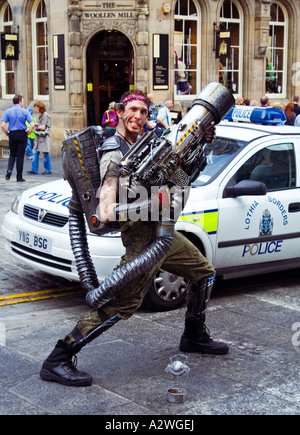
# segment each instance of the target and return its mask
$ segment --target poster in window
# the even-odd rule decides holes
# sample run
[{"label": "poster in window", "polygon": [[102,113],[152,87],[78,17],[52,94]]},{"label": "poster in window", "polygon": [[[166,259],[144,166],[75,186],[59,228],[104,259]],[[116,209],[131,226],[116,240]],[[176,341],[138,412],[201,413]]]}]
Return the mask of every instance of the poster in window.
[{"label": "poster in window", "polygon": [[1,59],[4,60],[18,60],[19,58],[19,39],[18,34],[11,34],[1,33]]}]

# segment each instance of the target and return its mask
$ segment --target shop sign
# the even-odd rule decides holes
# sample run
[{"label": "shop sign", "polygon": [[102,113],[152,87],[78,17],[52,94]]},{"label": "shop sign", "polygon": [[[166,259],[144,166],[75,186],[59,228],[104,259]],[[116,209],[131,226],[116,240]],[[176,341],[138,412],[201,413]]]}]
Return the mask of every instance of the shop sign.
[{"label": "shop sign", "polygon": [[53,54],[54,62],[54,90],[65,90],[66,86],[65,73],[65,50],[64,35],[62,34],[60,35],[54,35],[53,38],[54,56]]},{"label": "shop sign", "polygon": [[216,32],[216,58],[224,59],[229,58],[230,58],[231,36],[231,35],[230,31],[226,31],[218,30]]},{"label": "shop sign", "polygon": [[[119,4],[122,2],[98,2],[94,5],[90,2],[89,6],[93,8],[89,11],[86,5],[83,12],[83,19],[116,19],[120,20],[125,19],[137,19],[137,12],[133,9],[135,9],[135,2],[131,1],[126,1],[125,5]],[[94,6],[99,6],[95,8]]]},{"label": "shop sign", "polygon": [[1,33],[1,59],[4,60],[18,60],[19,58],[19,39],[18,34],[9,34]]},{"label": "shop sign", "polygon": [[91,12],[84,12],[83,14],[83,18],[86,19],[115,19],[119,19],[117,20],[124,19],[136,19],[137,15],[138,14],[134,11],[95,11]]},{"label": "shop sign", "polygon": [[169,34],[154,34],[153,37],[153,90],[169,90]]}]

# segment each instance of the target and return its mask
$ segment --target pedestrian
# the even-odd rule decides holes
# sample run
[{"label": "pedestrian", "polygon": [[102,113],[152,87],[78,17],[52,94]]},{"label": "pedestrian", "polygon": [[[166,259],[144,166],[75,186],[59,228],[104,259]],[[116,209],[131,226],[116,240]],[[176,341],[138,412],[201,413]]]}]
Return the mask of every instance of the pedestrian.
[{"label": "pedestrian", "polygon": [[300,126],[300,114],[298,115],[297,115],[295,119],[294,126]]},{"label": "pedestrian", "polygon": [[295,111],[296,116],[300,114],[299,98],[299,96],[294,96],[293,99],[294,109],[294,113]]},{"label": "pedestrian", "polygon": [[[35,138],[35,134],[34,129],[31,134],[28,135],[26,150],[25,154],[27,159],[33,160],[33,151]],[[33,115],[33,110],[30,108],[28,108],[29,113],[33,116],[34,122],[36,125],[37,119]],[[29,128],[29,124],[26,120],[26,124]]]},{"label": "pedestrian", "polygon": [[265,95],[260,98],[261,107],[269,107],[270,105],[269,98]]},{"label": "pedestrian", "polygon": [[172,120],[170,110],[173,106],[173,101],[170,99],[166,99],[164,103],[164,105],[159,111],[157,117],[157,122],[155,130],[156,135],[159,137],[162,135],[165,130],[169,128],[172,124]]},{"label": "pedestrian", "polygon": [[279,101],[275,101],[272,106],[273,108],[280,109],[284,111],[284,107],[282,103]]},{"label": "pedestrian", "polygon": [[236,100],[235,104],[238,105],[245,105],[244,98],[242,96],[238,96],[236,99]]},{"label": "pedestrian", "polygon": [[111,102],[109,105],[108,109],[104,112],[102,120],[102,127],[104,127],[105,131],[105,136],[108,137],[112,136],[115,134],[117,125],[118,125],[118,118],[117,113],[115,109],[115,102]]},{"label": "pedestrian", "polygon": [[[174,239],[169,251],[159,262],[146,273],[133,280],[114,297],[104,304],[101,308],[95,309],[82,316],[74,329],[63,339],[58,341],[54,349],[44,362],[40,374],[42,380],[53,381],[70,386],[84,386],[92,384],[92,377],[88,374],[77,369],[72,361],[72,357],[79,352],[84,345],[91,341],[119,320],[129,319],[140,307],[151,282],[159,269],[163,268],[191,280],[192,284],[189,293],[184,332],[180,341],[180,351],[185,352],[195,352],[219,355],[228,353],[229,349],[226,343],[212,341],[205,324],[205,312],[212,288],[215,272],[214,268],[201,253],[196,246],[179,233],[175,232]],[[115,136],[104,141],[101,149],[108,149],[103,155],[100,162],[100,173],[102,182],[100,192],[100,213],[102,222],[116,221],[115,213],[119,206],[116,202],[119,190],[120,162],[122,155],[121,149],[125,146],[129,149],[135,144],[145,123],[148,113],[149,101],[144,93],[137,91],[132,91],[122,96],[118,111],[119,122]],[[126,250],[120,264],[122,265],[136,258],[146,247],[150,248],[156,237],[157,222],[137,220],[128,220],[122,222],[120,230],[123,244]],[[72,199],[69,206],[75,214],[81,207],[78,197],[77,191],[73,191]],[[206,140],[211,142],[214,133],[212,129],[206,136]],[[151,197],[151,203],[158,199]]]},{"label": "pedestrian", "polygon": [[[13,99],[13,106],[5,111],[1,120],[2,122],[1,127],[3,131],[9,138],[9,145],[10,153],[8,163],[7,172],[5,178],[6,180],[10,180],[14,165],[16,160],[16,167],[17,173],[16,178],[17,182],[25,182],[23,175],[24,157],[27,144],[27,138],[32,132],[34,128],[34,120],[31,114],[24,107],[24,100],[22,95],[15,95]],[[28,128],[26,124],[26,120],[29,124]]]},{"label": "pedestrian", "polygon": [[154,102],[154,98],[153,94],[149,93],[147,96],[150,102],[149,110],[147,119],[144,127],[146,132],[150,131],[154,129],[157,123],[157,118],[159,109],[163,106],[160,104],[155,104]]},{"label": "pedestrian", "polygon": [[51,163],[50,156],[50,117],[46,110],[45,104],[39,101],[34,104],[34,107],[39,116],[37,122],[35,132],[36,137],[34,147],[35,147],[34,152],[31,170],[27,172],[30,174],[37,174],[39,171],[39,158],[40,152],[43,152],[43,158],[44,170],[43,175],[48,175],[52,173]]},{"label": "pedestrian", "polygon": [[285,125],[294,125],[295,119],[296,119],[296,115],[294,111],[294,103],[288,103],[286,106],[284,111],[286,115],[287,119],[285,123]]}]

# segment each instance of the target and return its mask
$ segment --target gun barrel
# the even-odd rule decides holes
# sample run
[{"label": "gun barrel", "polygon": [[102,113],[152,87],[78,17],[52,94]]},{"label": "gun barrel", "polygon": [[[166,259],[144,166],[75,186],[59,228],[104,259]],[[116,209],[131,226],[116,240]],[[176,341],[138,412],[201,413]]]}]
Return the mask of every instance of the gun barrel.
[{"label": "gun barrel", "polygon": [[165,137],[169,141],[173,144],[175,152],[181,152],[196,135],[201,140],[207,129],[212,125],[217,125],[234,105],[235,101],[231,92],[219,83],[211,82],[204,88],[194,101],[191,109],[184,117],[176,129],[170,131]]}]

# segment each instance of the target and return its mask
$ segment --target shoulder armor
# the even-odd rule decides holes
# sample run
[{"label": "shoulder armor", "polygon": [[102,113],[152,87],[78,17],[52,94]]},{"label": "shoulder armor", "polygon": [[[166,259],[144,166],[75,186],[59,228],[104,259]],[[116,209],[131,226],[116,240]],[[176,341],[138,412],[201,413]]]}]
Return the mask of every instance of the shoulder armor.
[{"label": "shoulder armor", "polygon": [[118,136],[114,135],[106,139],[101,146],[100,149],[101,152],[114,150],[120,148],[120,139],[122,139]]},{"label": "shoulder armor", "polygon": [[121,152],[124,156],[129,150],[129,146],[126,141],[119,136],[115,135],[106,139],[103,143],[99,150],[101,152],[112,151],[118,149],[120,149]]}]

